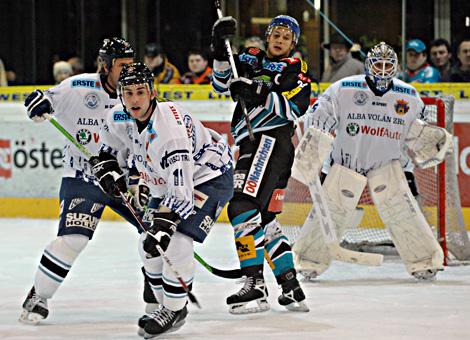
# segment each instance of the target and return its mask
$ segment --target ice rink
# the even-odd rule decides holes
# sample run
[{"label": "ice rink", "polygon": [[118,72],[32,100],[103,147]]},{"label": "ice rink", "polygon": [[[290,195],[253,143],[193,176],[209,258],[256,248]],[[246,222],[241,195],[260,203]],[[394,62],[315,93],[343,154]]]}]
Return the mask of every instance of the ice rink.
[{"label": "ice rink", "polygon": [[[388,258],[381,267],[374,268],[336,262],[317,282],[303,283],[310,309],[309,313],[288,312],[276,303],[279,290],[271,273],[267,274],[271,310],[265,313],[240,316],[229,315],[225,302],[226,297],[241,288],[236,282],[215,277],[198,264],[194,286],[194,293],[202,304],[202,310],[191,305],[187,323],[178,331],[160,338],[169,339],[367,339],[418,339],[435,340],[470,339],[470,266],[447,267],[434,283],[417,283],[407,273],[398,258]],[[101,222],[93,240],[77,260],[63,285],[49,302],[50,316],[39,326],[22,325],[17,321],[24,298],[33,283],[33,277],[43,250],[55,235],[57,220],[0,219],[1,256],[0,279],[0,339],[138,339],[136,322],[144,310],[141,294],[143,282],[137,250],[137,234],[132,226],[118,222]],[[234,268],[238,263],[233,242],[232,230],[229,225],[217,224],[203,246],[198,245],[196,251],[211,265],[221,268]]]}]

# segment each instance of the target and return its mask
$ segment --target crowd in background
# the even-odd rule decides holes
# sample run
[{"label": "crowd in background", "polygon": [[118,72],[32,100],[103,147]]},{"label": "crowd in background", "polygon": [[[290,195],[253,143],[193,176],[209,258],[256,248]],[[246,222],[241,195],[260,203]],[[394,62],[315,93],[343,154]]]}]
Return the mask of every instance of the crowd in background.
[{"label": "crowd in background", "polygon": [[[398,78],[411,83],[462,82],[470,82],[470,37],[461,40],[453,47],[447,40],[441,38],[433,41],[427,46],[421,39],[412,39],[407,41],[405,47],[406,52],[404,68],[400,70]],[[187,53],[185,72],[181,72],[170,60],[160,44],[152,42],[146,45],[144,61],[154,74],[156,85],[163,84],[209,84],[212,79],[212,70],[210,66],[210,55],[204,51],[197,49],[192,49]],[[365,55],[358,44],[353,44],[338,33],[332,33],[330,41],[321,43],[322,48],[329,53],[329,63],[325,66],[321,77],[317,77],[310,71],[309,75],[312,81],[318,81],[331,83],[348,76],[365,73],[363,61]],[[56,84],[71,76],[85,72],[82,60],[75,56],[65,60],[60,60],[56,54],[53,58],[52,74]],[[17,85],[15,71],[6,69],[0,58],[0,86],[8,86]],[[265,50],[264,40],[256,36],[247,38],[240,48],[257,47]],[[295,49],[292,56],[309,61],[308,56],[299,49]]]}]

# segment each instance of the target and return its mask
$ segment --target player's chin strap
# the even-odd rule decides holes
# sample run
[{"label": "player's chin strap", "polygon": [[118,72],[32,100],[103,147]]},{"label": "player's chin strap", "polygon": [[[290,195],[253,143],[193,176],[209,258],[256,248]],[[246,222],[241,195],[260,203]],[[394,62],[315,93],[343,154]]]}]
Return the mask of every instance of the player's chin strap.
[{"label": "player's chin strap", "polygon": [[[233,269],[227,270],[215,268],[210,265],[205,261],[194,251],[194,256],[199,263],[210,272],[216,276],[228,279],[238,279],[242,277],[241,269]],[[92,155],[84,146],[77,142],[63,126],[59,123],[49,114],[44,114],[44,117],[66,137],[70,141],[89,159]],[[145,230],[145,228],[141,226],[142,229]],[[137,220],[140,224],[139,218]],[[145,225],[144,223],[140,223],[143,225]]]},{"label": "player's chin strap", "polygon": [[[337,238],[336,231],[326,199],[325,194],[319,180],[319,173],[324,160],[330,151],[333,141],[333,137],[313,127],[310,127],[300,141],[296,151],[294,163],[292,170],[292,177],[308,186],[313,202],[313,208],[308,217],[309,219],[313,219],[315,214],[318,218],[321,229],[329,252],[332,258],[339,261],[360,264],[376,266],[381,265],[383,260],[383,256],[379,254],[366,253],[349,250],[341,247]],[[299,138],[299,133],[300,127],[296,131]]]}]

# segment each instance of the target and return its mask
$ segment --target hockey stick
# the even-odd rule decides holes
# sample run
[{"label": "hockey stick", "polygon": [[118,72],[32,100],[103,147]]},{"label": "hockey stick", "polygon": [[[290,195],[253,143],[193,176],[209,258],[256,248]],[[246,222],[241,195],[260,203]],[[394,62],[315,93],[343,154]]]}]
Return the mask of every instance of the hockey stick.
[{"label": "hockey stick", "polygon": [[[254,141],[255,140],[253,131],[250,120],[248,114],[245,102],[243,98],[239,98],[239,102],[242,109],[247,128],[250,141]],[[230,66],[231,66],[234,79],[240,78],[239,77],[234,58],[229,39],[227,37],[225,40],[225,45],[229,59]],[[219,19],[223,17],[223,15],[220,4],[220,0],[215,0],[215,5]]]},{"label": "hockey stick", "polygon": [[[240,269],[236,269],[226,270],[215,268],[210,265],[205,261],[194,251],[194,256],[199,263],[210,272],[215,275],[223,278],[232,279],[237,279],[242,277]],[[84,146],[77,142],[75,138],[56,120],[49,114],[44,114],[44,117],[55,127],[70,141],[89,159],[92,155]]]},{"label": "hockey stick", "polygon": [[[315,215],[318,217],[321,231],[323,235],[331,257],[335,260],[352,263],[374,266],[380,266],[383,260],[383,255],[378,254],[358,252],[341,247],[337,238],[335,225],[332,220],[331,216],[319,177],[315,170],[312,171],[311,166],[312,161],[311,157],[316,148],[312,148],[312,143],[320,145],[324,145],[324,141],[330,138],[315,129],[305,131],[306,142],[301,138],[302,132],[298,124],[296,128],[296,133],[299,140],[299,150],[296,150],[296,169],[301,172],[304,180],[302,182],[308,186],[310,194],[312,198],[313,206],[307,218],[312,221]],[[330,145],[331,141],[325,144]],[[319,158],[323,159],[323,155]]]}]

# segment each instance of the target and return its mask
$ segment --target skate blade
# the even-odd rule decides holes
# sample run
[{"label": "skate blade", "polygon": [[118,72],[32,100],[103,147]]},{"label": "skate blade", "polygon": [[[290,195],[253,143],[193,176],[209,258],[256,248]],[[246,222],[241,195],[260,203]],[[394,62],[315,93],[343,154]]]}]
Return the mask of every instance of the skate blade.
[{"label": "skate blade", "polygon": [[26,310],[23,310],[19,318],[19,322],[30,325],[37,325],[45,318],[41,315],[36,313],[32,313]]},{"label": "skate blade", "polygon": [[174,332],[181,328],[185,323],[186,320],[184,319],[174,324],[173,327],[166,331],[162,333],[154,334],[150,334],[145,332],[145,330],[143,330],[143,335],[144,339],[149,339],[156,338],[162,335]]},{"label": "skate blade", "polygon": [[269,303],[265,300],[255,300],[257,304],[257,306],[253,307],[247,307],[248,304],[253,301],[247,302],[249,303],[234,304],[230,305],[229,312],[232,314],[247,314],[264,312],[269,310],[270,308]]},{"label": "skate blade", "polygon": [[145,336],[145,332],[144,328],[140,328],[139,326],[138,333],[137,331],[138,336],[143,337]]},{"label": "skate blade", "polygon": [[290,304],[284,307],[290,311],[299,312],[308,312],[310,311],[308,307],[304,301],[300,301],[302,302],[294,302]]}]

